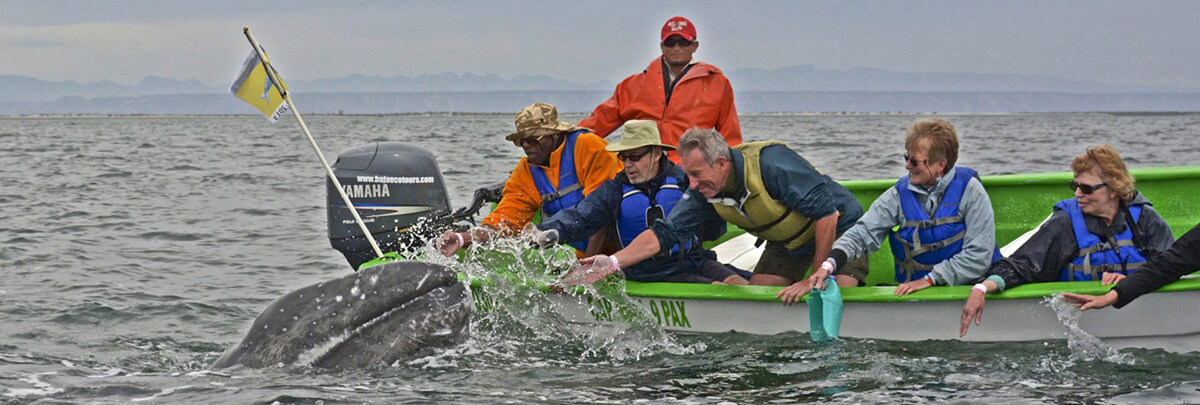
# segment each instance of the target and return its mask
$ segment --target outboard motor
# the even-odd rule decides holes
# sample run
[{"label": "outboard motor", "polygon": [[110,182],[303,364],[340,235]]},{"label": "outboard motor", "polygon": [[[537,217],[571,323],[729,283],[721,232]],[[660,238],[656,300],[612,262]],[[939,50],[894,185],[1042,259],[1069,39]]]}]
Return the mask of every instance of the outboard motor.
[{"label": "outboard motor", "polygon": [[[427,150],[414,145],[396,142],[379,142],[356,147],[341,153],[332,167],[335,174],[372,235],[385,253],[415,248],[438,233],[449,223],[450,203],[445,183],[433,154]],[[375,258],[376,254],[347,207],[335,189],[332,181],[327,178],[327,211],[329,236],[332,247],[343,253],[354,271],[362,264]],[[433,222],[414,228],[422,220]]]}]

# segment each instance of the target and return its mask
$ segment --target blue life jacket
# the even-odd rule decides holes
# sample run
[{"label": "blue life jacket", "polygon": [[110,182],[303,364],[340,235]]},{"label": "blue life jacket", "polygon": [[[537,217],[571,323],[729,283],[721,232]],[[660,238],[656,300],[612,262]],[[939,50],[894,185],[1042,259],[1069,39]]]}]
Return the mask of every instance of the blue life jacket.
[{"label": "blue life jacket", "polygon": [[1101,236],[1094,234],[1087,229],[1083,213],[1076,197],[1058,202],[1054,205],[1065,212],[1070,218],[1079,251],[1078,256],[1060,270],[1059,281],[1078,281],[1099,280],[1101,273],[1110,272],[1129,274],[1141,267],[1147,260],[1133,239],[1133,227],[1139,221],[1142,210],[1142,204],[1129,205],[1126,230],[1114,236],[1114,240],[1104,241]]},{"label": "blue life jacket", "polygon": [[[667,217],[681,199],[686,191],[686,183],[682,170],[663,157],[661,163],[667,167],[661,183],[654,190],[647,184],[640,188],[621,180],[622,195],[615,214],[618,238],[623,248],[627,246],[657,219]],[[628,280],[643,281],[660,281],[674,274],[683,272],[687,269],[698,269],[706,260],[716,260],[716,254],[702,249],[698,237],[694,237],[667,250],[662,250],[651,259],[623,269]]]},{"label": "blue life jacket", "polygon": [[[676,177],[674,173],[668,172],[661,186],[656,190],[651,190],[652,195],[648,195],[640,189],[628,183],[622,183],[622,198],[616,219],[616,226],[621,246],[626,247],[639,235],[647,229],[653,220],[664,218],[670,213],[684,194],[682,177]],[[671,248],[669,252],[660,253],[660,257],[680,252],[680,244]],[[693,239],[683,243],[683,248],[685,252],[696,243]],[[648,215],[649,212],[658,210],[654,215]]]},{"label": "blue life jacket", "polygon": [[[955,174],[945,192],[933,218],[929,217],[912,191],[908,189],[909,177],[904,175],[894,186],[898,193],[905,221],[897,230],[889,234],[889,242],[895,261],[895,280],[900,283],[916,280],[926,276],[932,270],[933,265],[946,260],[961,251],[966,231],[964,220],[959,211],[959,206],[968,182],[978,174],[972,169],[960,166],[954,168]],[[998,261],[1002,256],[998,248],[994,247],[991,263]]]},{"label": "blue life jacket", "polygon": [[[541,166],[529,165],[532,177],[538,191],[541,196],[543,217],[548,218],[560,211],[575,205],[584,199],[583,188],[579,181],[574,162],[574,145],[580,133],[589,132],[586,130],[580,130],[566,135],[560,158],[558,185],[557,190]],[[584,252],[587,248],[587,238],[567,244]]]}]

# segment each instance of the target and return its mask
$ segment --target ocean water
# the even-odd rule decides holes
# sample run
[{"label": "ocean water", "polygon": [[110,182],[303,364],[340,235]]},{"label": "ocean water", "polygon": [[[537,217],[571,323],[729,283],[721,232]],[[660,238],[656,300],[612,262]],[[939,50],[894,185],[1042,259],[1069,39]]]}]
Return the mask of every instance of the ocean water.
[{"label": "ocean water", "polygon": [[[813,344],[805,333],[762,336],[742,334],[686,335],[645,328],[617,333],[605,328],[555,324],[552,311],[518,305],[477,317],[468,343],[388,367],[355,371],[332,371],[300,367],[208,371],[207,366],[241,338],[255,317],[275,298],[300,287],[348,274],[348,264],[327,242],[323,170],[294,121],[268,125],[261,117],[121,117],[0,117],[0,376],[0,403],[522,403],[717,403],[842,401],[846,402],[1157,403],[1200,402],[1200,354],[1128,349],[1113,353],[1082,353],[1064,341],[988,344],[955,341],[898,342],[848,339],[834,344]],[[947,115],[961,135],[960,163],[984,174],[1060,171],[1089,144],[1112,143],[1132,167],[1200,164],[1200,114]],[[331,162],[339,151],[373,141],[400,141],[420,144],[436,153],[456,207],[466,204],[473,188],[502,179],[522,153],[502,138],[513,127],[510,115],[309,116],[308,125]],[[749,115],[741,119],[746,140],[784,139],[835,179],[896,178],[902,174],[903,135],[912,115]],[[957,330],[958,319],[947,319],[947,330]]]}]

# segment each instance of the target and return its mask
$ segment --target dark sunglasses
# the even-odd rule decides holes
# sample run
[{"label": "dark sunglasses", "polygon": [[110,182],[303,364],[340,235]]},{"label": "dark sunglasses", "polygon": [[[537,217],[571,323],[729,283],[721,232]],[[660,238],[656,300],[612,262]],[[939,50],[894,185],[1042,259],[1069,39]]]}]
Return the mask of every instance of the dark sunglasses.
[{"label": "dark sunglasses", "polygon": [[541,135],[539,136],[522,138],[513,141],[514,145],[519,147],[530,146],[534,146],[538,144],[539,141],[547,135]]},{"label": "dark sunglasses", "polygon": [[1072,180],[1068,184],[1068,185],[1072,191],[1078,189],[1084,194],[1090,195],[1096,190],[1097,190],[1108,185],[1105,183],[1101,183],[1094,185],[1090,185],[1082,184]]},{"label": "dark sunglasses", "polygon": [[648,150],[638,154],[622,152],[617,154],[617,158],[621,161],[637,162],[651,152]]},{"label": "dark sunglasses", "polygon": [[677,45],[683,47],[687,47],[692,45],[693,41],[687,40],[687,39],[671,37],[661,43],[665,47],[673,47]]},{"label": "dark sunglasses", "polygon": [[919,166],[921,162],[928,162],[928,159],[918,159],[910,157],[907,153],[903,155],[903,157],[904,161],[913,165],[914,166]]}]

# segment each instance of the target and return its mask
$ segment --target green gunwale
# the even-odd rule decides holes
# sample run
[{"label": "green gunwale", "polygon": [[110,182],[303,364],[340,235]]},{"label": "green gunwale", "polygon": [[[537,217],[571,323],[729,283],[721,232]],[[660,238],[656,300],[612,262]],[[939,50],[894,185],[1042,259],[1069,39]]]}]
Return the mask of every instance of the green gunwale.
[{"label": "green gunwale", "polygon": [[[625,295],[638,298],[679,299],[762,302],[780,302],[775,297],[781,286],[741,286],[681,283],[625,281]],[[844,288],[840,289],[844,302],[867,302],[871,303],[904,302],[965,301],[971,290],[971,286],[950,286],[925,288],[906,296],[894,296],[894,286],[876,286],[874,287]],[[988,299],[1039,299],[1063,292],[1097,295],[1107,293],[1113,286],[1102,286],[1099,281],[1086,282],[1051,282],[1027,284],[1007,290],[1001,293],[989,295]],[[1200,291],[1200,271],[1161,288],[1156,292]],[[543,280],[526,280],[521,283],[548,293],[550,289],[545,283],[552,281],[549,277]],[[485,282],[460,273],[460,279],[469,282],[473,288],[480,288]],[[581,293],[583,288],[576,288],[575,293]]]},{"label": "green gunwale", "polygon": [[[626,294],[633,297],[771,302],[779,302],[775,295],[781,287],[755,286],[739,286],[669,283],[652,283],[627,281],[626,286]],[[843,302],[870,302],[874,303],[893,302],[964,301],[971,291],[971,286],[930,287],[902,297],[893,295],[895,287],[876,286],[878,287],[841,288]],[[1007,290],[1003,293],[989,295],[988,299],[1038,299],[1062,292],[1098,295],[1108,292],[1112,286],[1102,286],[1098,280],[1093,282],[1053,282],[1028,284]],[[1158,292],[1192,291],[1200,290],[1200,271],[1193,275],[1163,287]]]}]

